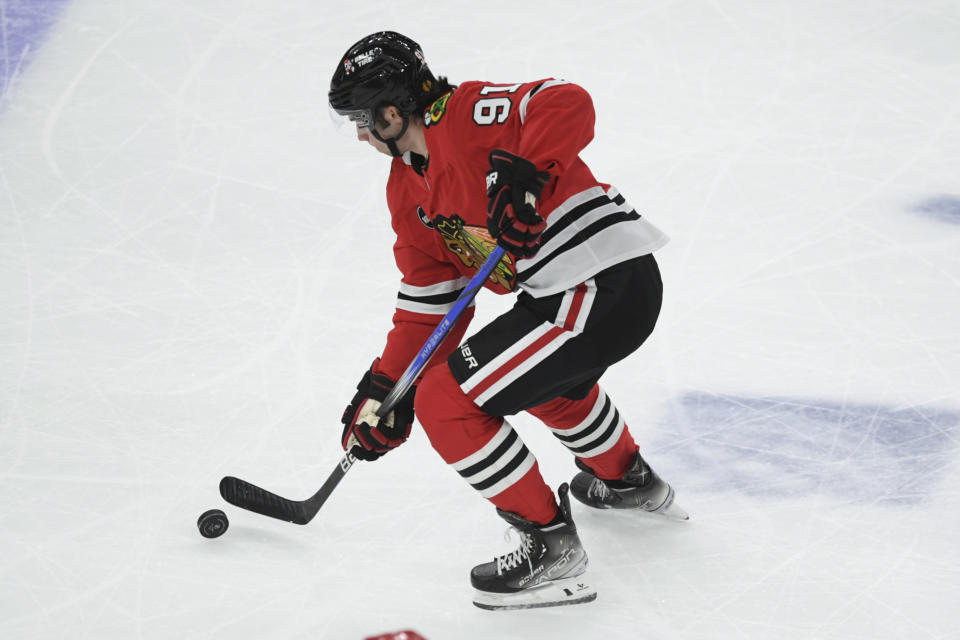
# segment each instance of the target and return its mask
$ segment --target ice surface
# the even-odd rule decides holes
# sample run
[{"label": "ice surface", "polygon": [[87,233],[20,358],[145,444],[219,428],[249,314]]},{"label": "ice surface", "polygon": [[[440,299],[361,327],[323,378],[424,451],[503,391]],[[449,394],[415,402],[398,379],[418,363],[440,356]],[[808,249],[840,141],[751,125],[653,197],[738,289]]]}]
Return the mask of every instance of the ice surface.
[{"label": "ice surface", "polygon": [[4,0],[0,5],[0,34],[2,41],[0,48],[0,106],[7,101],[7,86],[15,82],[20,72],[29,61],[41,42],[46,32],[56,20],[60,10],[67,0]]},{"label": "ice surface", "polygon": [[[958,452],[960,433],[960,8],[954,0],[810,2],[390,3],[75,0],[64,3],[0,0],[5,86],[0,108],[0,638],[356,638],[412,627],[431,640],[483,638],[960,638],[960,514]],[[675,486],[690,523],[575,510],[599,596],[593,604],[550,610],[490,614],[470,605],[469,568],[505,550],[502,520],[431,451],[421,432],[383,461],[353,469],[313,523],[301,528],[232,509],[216,493],[220,476],[234,474],[296,499],[313,493],[339,459],[339,415],[361,373],[382,346],[397,288],[384,195],[385,159],[332,131],[326,113],[326,85],[340,54],[358,37],[384,27],[418,38],[434,70],[452,78],[512,82],[556,75],[589,88],[598,109],[597,136],[584,155],[595,171],[673,238],[658,255],[667,288],[657,332],[640,351],[603,378],[651,463]],[[516,424],[554,487],[576,471],[565,449],[532,419],[520,416]],[[229,512],[230,531],[217,541],[200,538],[195,518],[213,506]],[[475,327],[510,302],[484,293]]]}]

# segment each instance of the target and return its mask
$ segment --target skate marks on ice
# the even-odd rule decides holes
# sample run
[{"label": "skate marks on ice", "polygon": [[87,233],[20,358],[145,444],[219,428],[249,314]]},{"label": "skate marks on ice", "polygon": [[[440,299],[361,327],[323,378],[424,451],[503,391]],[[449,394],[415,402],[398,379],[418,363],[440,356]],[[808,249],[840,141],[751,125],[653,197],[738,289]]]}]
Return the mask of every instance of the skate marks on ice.
[{"label": "skate marks on ice", "polygon": [[960,438],[960,412],[914,406],[898,407],[817,399],[753,397],[690,392],[675,398],[660,431],[671,439],[657,457],[667,459],[673,468],[666,471],[672,476],[683,477],[683,489],[701,491],[732,490],[756,497],[795,497],[821,495],[847,501],[885,505],[906,505],[922,503],[932,494],[954,460]]},{"label": "skate marks on ice", "polygon": [[960,225],[960,196],[948,194],[943,194],[928,198],[913,206],[910,210],[924,215],[935,220],[952,224]]}]

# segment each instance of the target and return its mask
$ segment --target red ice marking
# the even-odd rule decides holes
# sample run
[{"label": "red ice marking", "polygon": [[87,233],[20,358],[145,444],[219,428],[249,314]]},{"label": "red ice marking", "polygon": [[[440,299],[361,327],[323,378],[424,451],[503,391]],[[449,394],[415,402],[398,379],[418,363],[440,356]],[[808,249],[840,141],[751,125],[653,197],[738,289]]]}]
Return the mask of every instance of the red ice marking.
[{"label": "red ice marking", "polygon": [[406,631],[394,632],[365,638],[364,640],[427,640],[423,636],[413,631],[408,630]]}]

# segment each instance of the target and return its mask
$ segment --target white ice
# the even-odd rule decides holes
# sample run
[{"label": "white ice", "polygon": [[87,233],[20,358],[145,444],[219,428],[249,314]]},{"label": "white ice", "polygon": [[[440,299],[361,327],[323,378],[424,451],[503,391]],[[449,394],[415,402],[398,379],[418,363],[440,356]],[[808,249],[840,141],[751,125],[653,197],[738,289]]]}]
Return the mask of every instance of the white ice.
[{"label": "white ice", "polygon": [[[955,0],[734,1],[402,3],[72,0],[5,93],[0,112],[0,638],[359,638],[410,628],[430,639],[799,638],[939,639],[960,637],[960,449],[960,8]],[[591,166],[673,239],[658,255],[667,289],[663,314],[650,342],[603,378],[649,460],[674,486],[691,522],[665,522],[574,508],[599,597],[592,605],[496,614],[472,607],[468,569],[508,549],[495,511],[438,458],[417,427],[409,443],[380,462],[353,469],[313,523],[300,527],[231,508],[217,496],[218,478],[231,473],[297,498],[311,494],[338,461],[341,409],[384,340],[398,284],[383,188],[389,163],[366,147],[335,134],[326,114],[326,86],[339,57],[356,38],[386,27],[419,39],[434,70],[452,78],[511,82],[553,76],[580,83],[593,94],[598,114],[596,139],[583,154]],[[532,419],[517,417],[516,424],[554,488],[575,472],[567,451]],[[222,539],[201,539],[194,520],[212,506],[226,509],[232,525]],[[474,328],[511,302],[485,292]]]}]

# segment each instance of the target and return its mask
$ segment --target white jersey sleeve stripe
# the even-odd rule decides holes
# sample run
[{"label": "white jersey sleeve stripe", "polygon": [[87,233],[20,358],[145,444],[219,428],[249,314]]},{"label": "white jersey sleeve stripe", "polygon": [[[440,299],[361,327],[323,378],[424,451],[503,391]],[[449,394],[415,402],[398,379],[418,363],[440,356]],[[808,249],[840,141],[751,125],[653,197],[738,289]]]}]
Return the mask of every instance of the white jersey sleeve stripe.
[{"label": "white jersey sleeve stripe", "polygon": [[[469,280],[468,278],[462,277],[456,279],[423,286],[413,285],[401,282],[397,298],[396,308],[416,313],[434,315],[444,315],[453,307]],[[474,306],[474,301],[471,301],[469,306]]]},{"label": "white jersey sleeve stripe", "polygon": [[[410,300],[398,299],[396,308],[415,313],[430,315],[444,315],[450,311],[454,306],[456,302],[437,304],[418,302]],[[471,301],[468,307],[475,307],[475,301]]]},{"label": "white jersey sleeve stripe", "polygon": [[568,81],[556,79],[544,82],[527,92],[522,99],[519,106],[519,115],[522,125],[525,121],[527,108],[530,101],[535,95],[548,88],[559,85],[568,84]]},{"label": "white jersey sleeve stripe", "polygon": [[469,278],[463,277],[457,279],[424,286],[418,286],[400,282],[400,293],[413,297],[430,296],[462,290],[469,282]]}]

